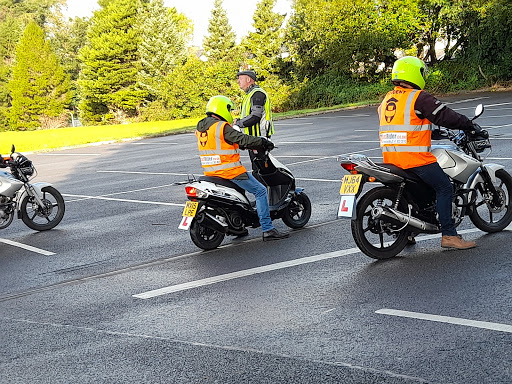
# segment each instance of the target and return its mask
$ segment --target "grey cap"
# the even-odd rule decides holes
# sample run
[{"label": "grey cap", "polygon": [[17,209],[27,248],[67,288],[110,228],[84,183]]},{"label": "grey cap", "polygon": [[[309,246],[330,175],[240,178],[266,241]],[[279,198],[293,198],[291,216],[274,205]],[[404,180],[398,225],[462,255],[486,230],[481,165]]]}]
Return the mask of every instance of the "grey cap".
[{"label": "grey cap", "polygon": [[237,77],[241,75],[246,75],[253,79],[255,81],[257,80],[256,73],[252,70],[243,70],[245,71],[240,71],[237,73]]}]

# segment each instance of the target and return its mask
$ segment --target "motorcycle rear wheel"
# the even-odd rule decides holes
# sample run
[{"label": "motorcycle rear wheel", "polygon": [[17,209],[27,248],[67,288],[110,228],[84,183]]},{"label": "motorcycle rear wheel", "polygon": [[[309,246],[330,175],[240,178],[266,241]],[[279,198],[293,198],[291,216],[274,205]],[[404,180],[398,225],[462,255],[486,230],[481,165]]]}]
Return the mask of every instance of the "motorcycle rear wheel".
[{"label": "motorcycle rear wheel", "polygon": [[39,206],[33,197],[26,195],[21,203],[20,208],[22,221],[30,228],[37,231],[43,231],[52,229],[60,223],[65,213],[65,203],[63,198],[59,191],[53,187],[47,186],[42,188],[42,200],[44,207]]},{"label": "motorcycle rear wheel", "polygon": [[303,191],[295,196],[286,208],[284,214],[282,218],[284,224],[291,228],[295,229],[304,227],[310,219],[312,211],[311,203],[309,198]]},{"label": "motorcycle rear wheel", "polygon": [[492,201],[492,196],[485,191],[485,186],[481,183],[477,184],[476,189],[478,191],[476,201],[472,208],[471,212],[469,216],[473,224],[479,229],[488,233],[492,233],[501,231],[509,225],[512,221],[512,177],[505,169],[501,169],[496,172],[496,181],[494,184],[496,189],[500,195],[503,203],[499,206],[495,206]]},{"label": "motorcycle rear wheel", "polygon": [[225,234],[214,230],[203,225],[195,220],[193,220],[190,227],[190,235],[193,242],[196,246],[204,250],[209,250],[217,248],[222,242],[225,236]]},{"label": "motorcycle rear wheel", "polygon": [[[401,230],[397,232],[393,232],[403,226],[403,224],[396,224],[389,221],[382,217],[376,219],[372,218],[371,212],[374,207],[393,207],[396,196],[396,192],[386,187],[380,187],[369,190],[366,194],[362,196],[357,205],[356,212],[356,218],[351,221],[351,227],[354,240],[356,244],[363,253],[372,258],[377,259],[388,259],[394,257],[404,249],[407,243],[407,238],[410,232],[405,230]],[[404,202],[402,200],[397,210],[403,212],[408,212]]]}]

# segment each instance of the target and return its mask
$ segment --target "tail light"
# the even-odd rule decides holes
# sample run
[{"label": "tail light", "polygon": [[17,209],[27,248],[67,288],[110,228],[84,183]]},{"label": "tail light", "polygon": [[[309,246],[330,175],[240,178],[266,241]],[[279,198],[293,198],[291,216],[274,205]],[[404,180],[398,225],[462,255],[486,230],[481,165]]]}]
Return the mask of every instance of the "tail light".
[{"label": "tail light", "polygon": [[192,197],[197,197],[197,189],[194,187],[190,186],[186,186],[185,189],[187,196]]},{"label": "tail light", "polygon": [[356,164],[352,163],[341,163],[340,165],[346,170],[350,173],[353,174],[357,174],[357,171],[355,170]]}]

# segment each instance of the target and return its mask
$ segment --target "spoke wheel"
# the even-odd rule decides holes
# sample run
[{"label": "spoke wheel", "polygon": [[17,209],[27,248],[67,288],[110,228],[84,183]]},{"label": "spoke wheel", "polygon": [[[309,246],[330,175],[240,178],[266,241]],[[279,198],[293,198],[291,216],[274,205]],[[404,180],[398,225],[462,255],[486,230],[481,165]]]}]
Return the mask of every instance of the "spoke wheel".
[{"label": "spoke wheel", "polygon": [[22,221],[30,228],[34,230],[41,231],[50,230],[59,224],[63,217],[65,212],[65,204],[62,195],[54,188],[50,186],[42,188],[42,201],[43,205],[39,206],[33,197],[26,195],[21,204],[20,208]]},{"label": "spoke wheel", "polygon": [[496,170],[496,178],[494,185],[499,195],[499,204],[494,203],[492,193],[486,189],[483,183],[478,183],[476,187],[477,193],[476,200],[469,216],[473,224],[479,229],[485,232],[491,233],[500,231],[507,227],[512,220],[511,200],[512,194],[512,177],[505,169]]},{"label": "spoke wheel", "polygon": [[[394,257],[404,249],[407,243],[407,237],[410,233],[406,230],[396,231],[404,225],[391,222],[384,217],[374,218],[372,214],[373,209],[379,207],[393,207],[396,196],[396,192],[386,187],[380,187],[369,190],[366,194],[362,196],[357,205],[356,214],[356,219],[351,221],[351,227],[353,236],[356,243],[363,253],[372,258],[379,259],[388,259]],[[398,208],[400,212],[408,212],[404,202],[403,201]]]}]

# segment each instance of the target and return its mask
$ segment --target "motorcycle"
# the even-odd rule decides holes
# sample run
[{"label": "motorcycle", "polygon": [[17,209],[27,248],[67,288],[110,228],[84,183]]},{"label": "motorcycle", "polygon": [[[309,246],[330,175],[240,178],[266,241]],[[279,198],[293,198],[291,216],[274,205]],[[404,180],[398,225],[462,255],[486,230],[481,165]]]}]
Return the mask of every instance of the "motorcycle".
[{"label": "motorcycle", "polygon": [[3,157],[0,167],[4,168],[9,167],[11,172],[0,170],[0,229],[7,228],[12,222],[15,215],[19,218],[30,228],[37,231],[42,231],[49,230],[58,225],[64,216],[65,208],[65,203],[63,198],[59,191],[50,184],[45,182],[32,183],[28,182],[37,175],[36,169],[31,161],[25,156],[15,151],[15,147],[13,144],[10,156]]},{"label": "motorcycle", "polygon": [[[200,176],[197,180],[193,174],[189,179],[185,189],[188,199],[179,228],[190,231],[191,238],[195,245],[204,250],[216,249],[227,235],[238,236],[246,234],[247,227],[258,228],[260,224],[254,201],[250,201],[247,197],[244,190],[230,180],[209,176]],[[255,151],[256,156],[254,160],[257,169],[253,173],[255,178],[267,187],[271,219],[281,219],[289,228],[300,228],[306,225],[311,215],[311,201],[302,188],[296,188],[295,179],[290,170],[271,155],[269,151]]]},{"label": "motorcycle", "polygon": [[[356,244],[363,253],[372,258],[379,259],[388,259],[397,255],[406,247],[409,236],[421,233],[440,233],[440,226],[436,210],[435,190],[425,184],[413,173],[390,164],[375,163],[364,155],[356,154],[339,159],[342,167],[351,174],[344,176],[341,191],[341,199],[338,216],[351,217],[351,231]],[[512,222],[511,200],[512,196],[512,177],[501,164],[483,163],[493,149],[487,135],[473,134],[453,131],[448,129],[440,130],[442,138],[450,140],[450,144],[432,145],[432,152],[443,170],[449,177],[453,187],[452,219],[457,228],[466,215],[479,230],[490,233],[501,231]],[[363,185],[376,182],[383,184],[363,192]],[[484,109],[481,104],[476,107],[473,120],[480,116]]]}]

